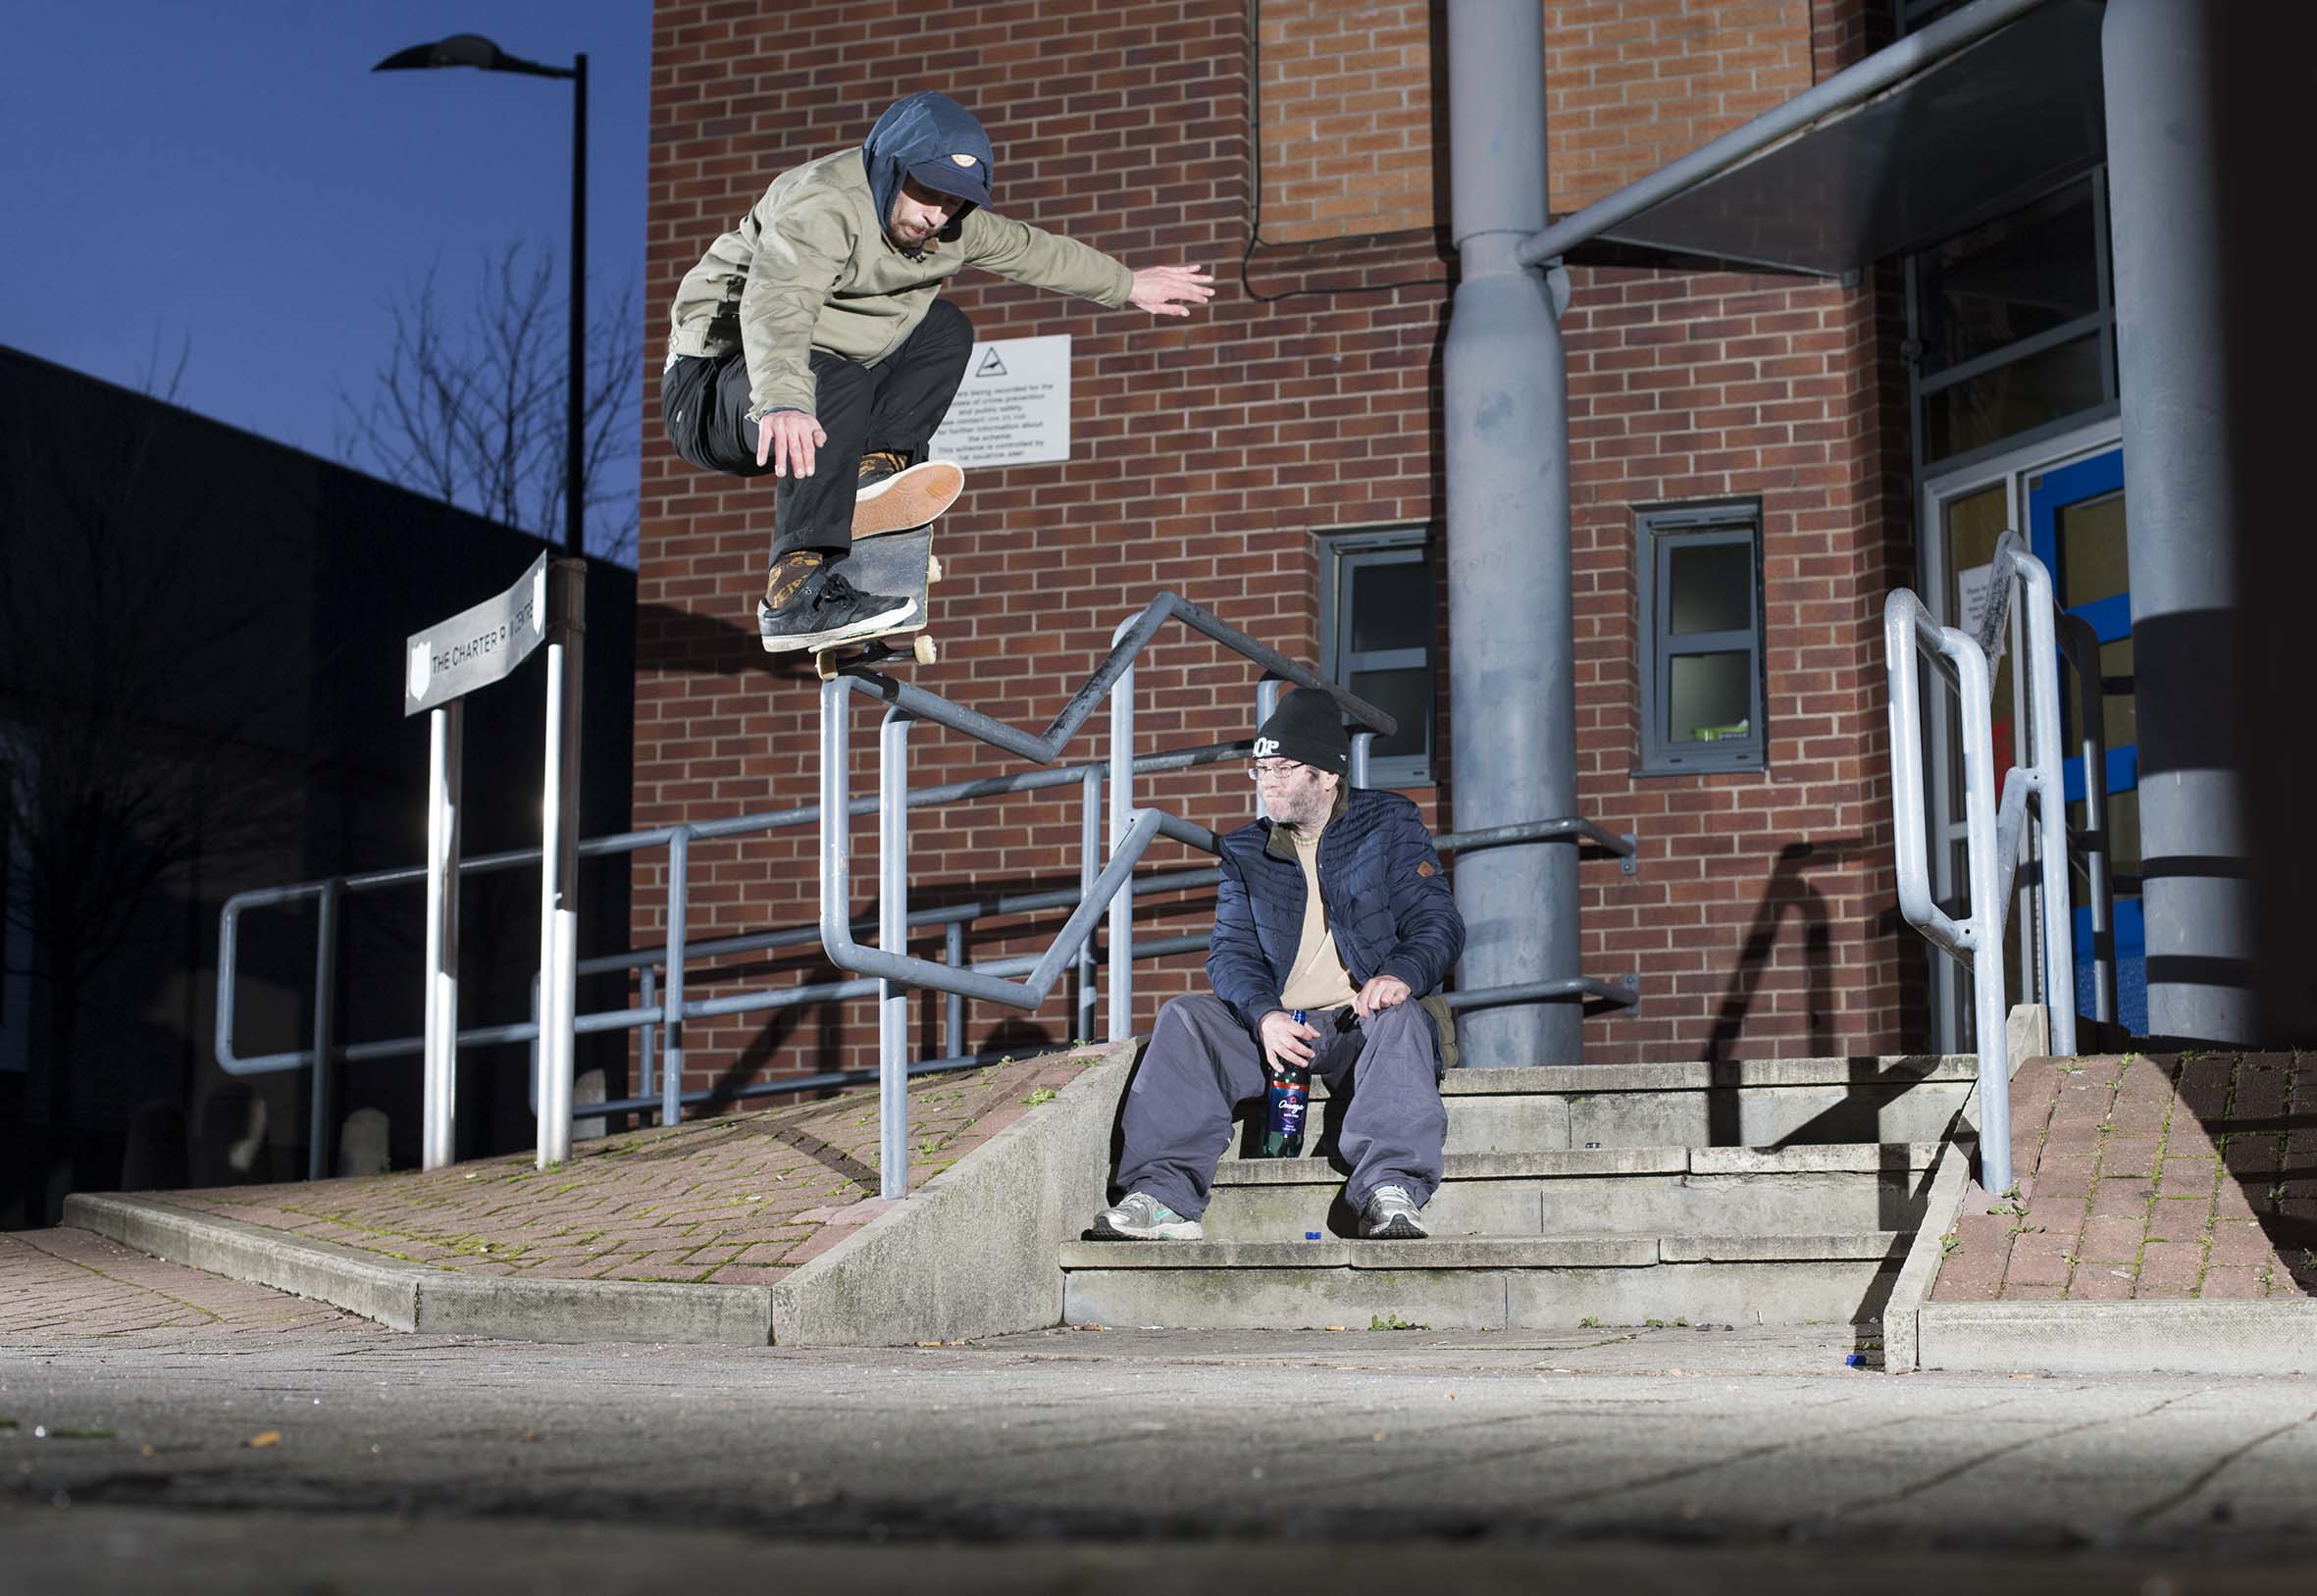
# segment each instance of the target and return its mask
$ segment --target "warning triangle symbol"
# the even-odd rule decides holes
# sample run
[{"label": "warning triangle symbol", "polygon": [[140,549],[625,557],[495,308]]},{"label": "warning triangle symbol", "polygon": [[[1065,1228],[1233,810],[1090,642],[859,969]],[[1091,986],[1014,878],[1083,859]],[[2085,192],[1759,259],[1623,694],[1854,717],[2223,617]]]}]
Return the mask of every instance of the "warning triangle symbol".
[{"label": "warning triangle symbol", "polygon": [[1008,375],[1007,369],[996,348],[990,348],[974,372],[975,378],[989,378]]}]

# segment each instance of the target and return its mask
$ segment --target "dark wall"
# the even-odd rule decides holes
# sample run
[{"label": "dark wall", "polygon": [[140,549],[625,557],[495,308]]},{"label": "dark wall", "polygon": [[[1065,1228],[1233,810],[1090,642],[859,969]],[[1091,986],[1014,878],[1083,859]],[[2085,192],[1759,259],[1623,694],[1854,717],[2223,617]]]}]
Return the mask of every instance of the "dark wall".
[{"label": "dark wall", "polygon": [[[304,1071],[235,1079],[218,1067],[213,1045],[219,907],[239,890],[421,863],[425,834],[426,722],[400,714],[404,638],[510,584],[541,550],[541,541],[376,480],[5,348],[0,352],[0,761],[62,773],[85,761],[88,790],[145,801],[85,803],[78,827],[17,823],[8,902],[19,921],[43,903],[30,872],[65,861],[107,944],[57,966],[75,925],[34,929],[30,973],[0,1066],[0,1223],[52,1221],[62,1191],[117,1188],[133,1138],[137,1183],[286,1177],[307,1168],[308,1106]],[[538,846],[543,733],[543,654],[467,702],[464,843],[468,855]],[[635,577],[625,568],[593,562],[588,577],[582,835],[627,829],[632,747]],[[413,886],[348,898],[337,995],[341,1041],[417,1034],[423,894]],[[537,955],[537,868],[484,878],[462,900],[462,1023],[524,1018]],[[245,916],[234,1051],[244,1056],[307,1045],[314,980],[314,913],[290,908]],[[525,1049],[472,1054],[462,1064],[462,1151],[481,1154],[529,1142]],[[332,1124],[359,1106],[386,1111],[397,1164],[417,1160],[418,1065],[414,1057],[342,1067]],[[583,955],[624,946],[629,911],[624,860],[583,867]],[[582,1065],[624,1069],[625,1039],[600,1039]],[[8,946],[21,963],[27,939],[21,925]]]}]

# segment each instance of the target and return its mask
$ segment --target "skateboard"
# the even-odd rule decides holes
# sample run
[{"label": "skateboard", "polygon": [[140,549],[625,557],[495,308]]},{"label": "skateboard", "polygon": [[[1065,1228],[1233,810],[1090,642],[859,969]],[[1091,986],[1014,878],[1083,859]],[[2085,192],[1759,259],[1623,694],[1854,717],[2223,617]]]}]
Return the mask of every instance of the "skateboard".
[{"label": "skateboard", "polygon": [[932,548],[932,526],[919,526],[909,530],[857,538],[851,554],[845,563],[848,579],[863,592],[907,594],[915,603],[908,618],[884,632],[851,639],[812,649],[815,670],[822,681],[832,680],[846,668],[909,657],[921,664],[934,664],[939,656],[935,640],[925,632],[929,616],[929,587],[942,579],[942,567]]}]

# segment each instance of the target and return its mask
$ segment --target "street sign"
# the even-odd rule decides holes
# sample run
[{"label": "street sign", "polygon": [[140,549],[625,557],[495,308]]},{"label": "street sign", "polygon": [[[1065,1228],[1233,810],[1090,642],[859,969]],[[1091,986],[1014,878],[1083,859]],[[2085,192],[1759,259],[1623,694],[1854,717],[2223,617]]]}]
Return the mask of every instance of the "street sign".
[{"label": "street sign", "polygon": [[438,708],[471,691],[498,682],[513,672],[545,638],[549,619],[547,597],[549,555],[543,551],[522,578],[504,592],[407,639],[404,715]]}]

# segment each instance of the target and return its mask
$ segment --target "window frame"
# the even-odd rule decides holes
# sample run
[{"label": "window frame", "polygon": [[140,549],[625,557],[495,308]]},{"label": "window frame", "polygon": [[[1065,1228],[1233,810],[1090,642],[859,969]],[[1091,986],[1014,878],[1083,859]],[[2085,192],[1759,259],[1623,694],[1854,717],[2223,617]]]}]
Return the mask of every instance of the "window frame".
[{"label": "window frame", "polygon": [[[1422,667],[1425,673],[1423,752],[1391,756],[1370,753],[1367,785],[1373,789],[1407,790],[1436,786],[1438,761],[1438,627],[1439,578],[1432,556],[1429,527],[1417,524],[1316,535],[1321,547],[1320,619],[1321,670],[1328,680],[1349,691],[1353,673]],[[1362,567],[1415,564],[1421,572],[1425,589],[1426,640],[1421,649],[1359,650],[1351,649],[1353,576]]]},{"label": "window frame", "polygon": [[[1636,635],[1640,644],[1640,754],[1636,777],[1768,769],[1766,641],[1762,506],[1759,498],[1636,507]],[[1749,548],[1751,626],[1743,630],[1674,636],[1660,624],[1670,598],[1673,548],[1738,545]],[[1677,657],[1733,652],[1742,647],[1750,656],[1748,735],[1706,742],[1675,742],[1665,731],[1673,662]]]}]

